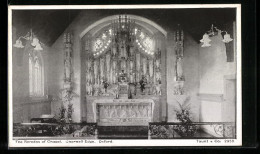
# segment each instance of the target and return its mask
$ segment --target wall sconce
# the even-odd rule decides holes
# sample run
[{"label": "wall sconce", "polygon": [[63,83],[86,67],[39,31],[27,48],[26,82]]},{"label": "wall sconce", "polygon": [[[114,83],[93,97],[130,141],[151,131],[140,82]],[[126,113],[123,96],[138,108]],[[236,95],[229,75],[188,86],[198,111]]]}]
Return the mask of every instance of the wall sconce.
[{"label": "wall sconce", "polygon": [[218,33],[222,33],[225,32],[224,39],[222,40],[224,43],[228,43],[232,41],[233,39],[229,36],[231,35],[226,32],[228,31],[223,31],[219,29],[218,28],[213,26],[213,25],[212,23],[211,29],[204,34],[202,39],[199,41],[203,43],[201,47],[207,47],[211,46],[210,41],[211,41],[209,37],[211,37],[217,35]]},{"label": "wall sconce", "polygon": [[224,34],[224,39],[222,40],[224,43],[228,43],[232,41],[233,39],[229,36],[231,35],[226,32],[225,36]]},{"label": "wall sconce", "polygon": [[212,41],[209,39],[209,36],[206,32],[203,36],[203,37],[204,38],[199,41],[203,43],[201,47],[208,47],[212,45],[208,42]]},{"label": "wall sconce", "polygon": [[31,41],[31,44],[34,48],[34,50],[39,51],[43,50],[42,46],[40,45],[42,44],[39,40],[39,39],[35,37],[32,31],[32,30],[25,35],[26,36],[21,36],[17,39],[15,44],[13,46],[17,48],[24,48],[24,44],[23,46],[21,39],[24,39],[28,41]]}]

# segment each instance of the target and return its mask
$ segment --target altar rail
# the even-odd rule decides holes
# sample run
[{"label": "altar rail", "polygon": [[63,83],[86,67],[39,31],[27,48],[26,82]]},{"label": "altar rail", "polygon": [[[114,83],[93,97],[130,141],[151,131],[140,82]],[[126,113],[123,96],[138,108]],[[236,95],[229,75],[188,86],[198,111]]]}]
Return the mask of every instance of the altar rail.
[{"label": "altar rail", "polygon": [[97,136],[97,124],[95,123],[14,123],[13,126],[13,137],[20,137],[18,138],[25,137],[57,137],[62,138],[75,137],[79,137],[96,138]]},{"label": "altar rail", "polygon": [[[187,138],[185,139],[206,138],[227,138],[232,139],[236,138],[235,122],[202,122],[182,123],[178,122],[174,123],[174,122],[169,123],[155,122],[151,122],[153,123],[149,123],[149,139],[180,139]],[[212,129],[211,133],[205,130],[207,129],[204,128]]]},{"label": "altar rail", "polygon": [[[155,122],[151,122],[147,125],[148,129],[147,133],[148,139],[235,139],[236,135],[235,122],[197,122],[182,124],[184,123],[171,123]],[[54,138],[55,139],[60,138],[58,139],[67,138],[65,139],[74,138],[79,138],[98,139],[99,135],[97,123],[68,123],[64,124],[56,123],[13,123],[13,137],[18,139],[29,138],[38,139],[42,137]],[[205,127],[213,128],[212,129],[215,135],[209,133],[204,131]],[[124,127],[128,129],[129,126],[113,126],[118,128]]]}]

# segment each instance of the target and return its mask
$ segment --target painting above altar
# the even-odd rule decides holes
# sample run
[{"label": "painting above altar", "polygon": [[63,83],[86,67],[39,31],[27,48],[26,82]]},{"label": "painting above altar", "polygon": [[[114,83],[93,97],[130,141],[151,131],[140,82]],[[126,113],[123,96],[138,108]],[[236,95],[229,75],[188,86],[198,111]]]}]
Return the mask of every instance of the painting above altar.
[{"label": "painting above altar", "polygon": [[87,96],[115,96],[119,93],[121,84],[129,84],[128,93],[128,99],[133,95],[139,94],[156,95],[161,95],[160,89],[161,85],[161,52],[159,48],[156,49],[157,44],[154,35],[139,25],[135,24],[135,20],[125,15],[119,15],[117,19],[113,19],[109,25],[95,34],[93,37],[86,40],[85,48],[87,57],[86,62],[86,90]]}]

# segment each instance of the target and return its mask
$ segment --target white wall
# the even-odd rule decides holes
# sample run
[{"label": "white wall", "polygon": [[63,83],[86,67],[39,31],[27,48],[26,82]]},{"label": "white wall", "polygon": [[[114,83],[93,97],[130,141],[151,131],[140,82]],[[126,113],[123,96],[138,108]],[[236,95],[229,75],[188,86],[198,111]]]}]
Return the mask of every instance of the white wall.
[{"label": "white wall", "polygon": [[[236,70],[236,60],[233,62],[227,62],[226,49],[225,45],[222,41],[223,39],[220,33],[216,36],[210,37],[211,41],[211,47],[199,47],[199,64],[200,80],[200,84],[199,95],[201,95],[201,108],[200,110],[201,114],[200,116],[201,122],[220,122],[227,121],[231,122],[235,120],[229,119],[227,114],[235,116],[235,109],[234,111],[235,101],[231,106],[225,99],[225,95],[231,90],[234,95],[236,89],[226,89],[226,82],[227,76],[232,76],[235,80]],[[206,130],[210,132],[213,130],[209,127],[205,127]],[[224,112],[224,109],[229,110],[228,112]],[[235,39],[234,41],[229,43],[235,43]]]}]

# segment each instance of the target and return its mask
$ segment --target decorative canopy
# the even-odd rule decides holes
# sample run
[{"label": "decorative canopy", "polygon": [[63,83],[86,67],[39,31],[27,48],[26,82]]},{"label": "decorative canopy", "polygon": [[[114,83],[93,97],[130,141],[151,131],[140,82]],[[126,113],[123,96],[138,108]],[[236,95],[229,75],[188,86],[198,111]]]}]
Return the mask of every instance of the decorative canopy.
[{"label": "decorative canopy", "polygon": [[155,42],[151,34],[144,29],[140,26],[135,24],[135,20],[131,19],[127,16],[125,15],[123,16],[119,15],[117,19],[114,20],[99,33],[95,36],[95,38],[92,42],[91,46],[91,50],[93,53],[94,57],[97,57],[110,50],[113,45],[117,44],[124,39],[127,39],[126,43],[130,46],[134,46],[138,48],[140,52],[144,52],[143,53],[148,55],[153,56],[155,52]]}]

